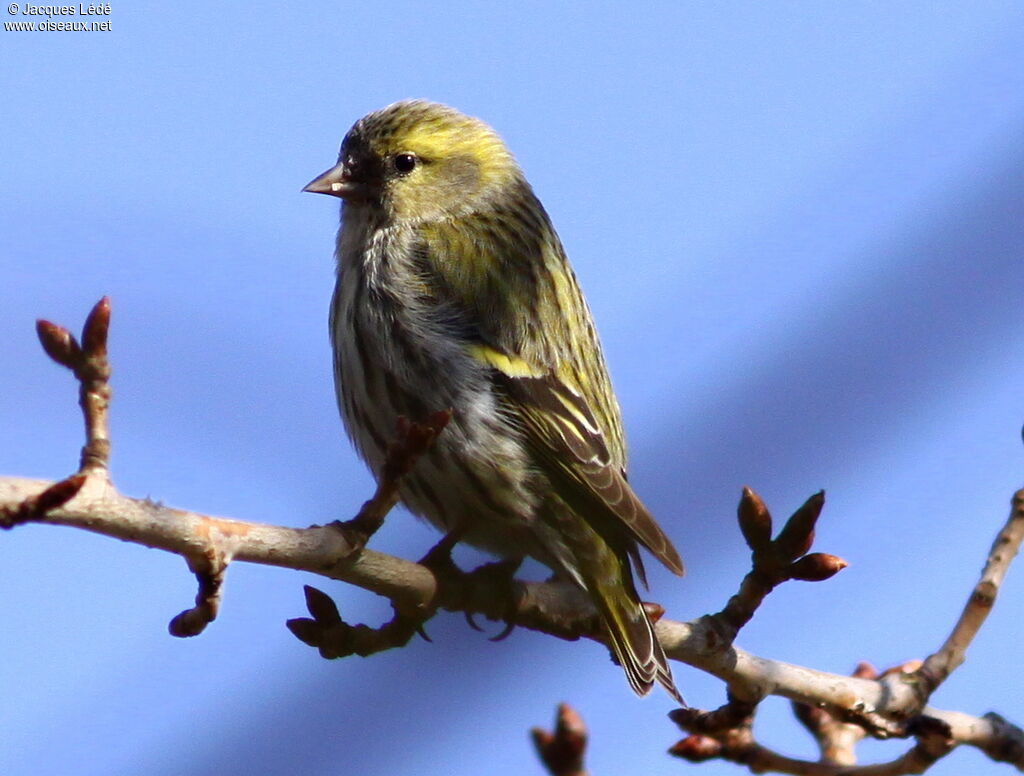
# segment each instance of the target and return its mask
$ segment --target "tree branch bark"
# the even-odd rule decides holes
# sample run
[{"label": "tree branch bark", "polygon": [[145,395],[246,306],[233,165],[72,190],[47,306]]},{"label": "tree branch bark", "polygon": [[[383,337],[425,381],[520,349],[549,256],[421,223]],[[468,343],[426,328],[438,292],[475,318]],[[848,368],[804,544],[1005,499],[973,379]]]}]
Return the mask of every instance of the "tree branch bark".
[{"label": "tree branch bark", "polygon": [[[338,654],[366,654],[399,645],[439,608],[485,616],[571,640],[583,637],[601,641],[605,638],[587,596],[568,583],[516,581],[493,564],[468,573],[424,559],[419,564],[363,547],[396,500],[396,482],[443,427],[449,415],[440,412],[423,425],[405,424],[389,455],[390,473],[352,521],[300,529],[267,525],[177,509],[120,494],[109,479],[107,417],[110,396],[106,341],[110,310],[106,298],[92,309],[80,345],[68,331],[43,320],[36,326],[46,354],[75,373],[87,433],[79,471],[58,483],[0,476],[0,528],[12,528],[27,522],[73,527],[181,555],[200,581],[195,605],[171,619],[172,635],[193,637],[216,617],[224,578],[233,560],[306,571],[349,583],[390,599],[397,617],[382,628],[357,631],[343,622],[326,595],[307,589],[307,602],[314,620],[291,621],[295,634],[319,647],[317,628],[344,629],[346,647]],[[791,579],[823,581],[846,565],[839,557],[809,552],[824,495],[816,494],[794,513],[774,539],[769,511],[753,492],[745,488],[739,510],[740,527],[752,554],[752,569],[722,611],[687,623],[660,618],[655,628],[668,656],[718,676],[728,685],[729,702],[717,711],[679,710],[672,717],[691,734],[671,751],[689,760],[729,759],[755,770],[821,776],[919,773],[960,744],[973,746],[1024,771],[1024,732],[995,713],[977,717],[927,706],[932,693],[962,663],[968,647],[982,625],[1024,536],[1024,489],[1014,495],[1010,517],[994,543],[983,573],[948,640],[922,664],[904,666],[877,676],[867,670],[845,677],[755,656],[733,645],[736,636],[774,586]],[[768,695],[780,695],[802,705],[796,713],[818,741],[823,760],[815,763],[788,759],[755,743],[751,724],[759,702]],[[916,738],[915,746],[890,764],[855,766],[853,748],[862,736]]]}]

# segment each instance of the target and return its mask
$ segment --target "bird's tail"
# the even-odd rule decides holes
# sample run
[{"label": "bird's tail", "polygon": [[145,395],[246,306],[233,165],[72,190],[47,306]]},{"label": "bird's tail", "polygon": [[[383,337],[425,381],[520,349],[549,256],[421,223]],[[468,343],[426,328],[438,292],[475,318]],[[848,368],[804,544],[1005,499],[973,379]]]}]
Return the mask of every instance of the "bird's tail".
[{"label": "bird's tail", "polygon": [[666,655],[654,632],[654,628],[630,584],[604,585],[587,585],[592,599],[599,611],[607,633],[610,647],[617,660],[623,668],[631,688],[640,696],[647,695],[656,680],[681,706],[685,704],[675,685]]}]

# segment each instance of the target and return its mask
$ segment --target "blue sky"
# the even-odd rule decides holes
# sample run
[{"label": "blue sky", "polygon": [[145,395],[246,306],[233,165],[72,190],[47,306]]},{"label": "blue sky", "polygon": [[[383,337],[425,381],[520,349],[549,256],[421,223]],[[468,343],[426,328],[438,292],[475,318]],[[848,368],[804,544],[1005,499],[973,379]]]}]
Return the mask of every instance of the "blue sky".
[{"label": "blue sky", "polygon": [[[81,435],[72,379],[41,356],[31,325],[40,316],[77,327],[99,296],[112,296],[114,479],[123,492],[205,512],[298,526],[350,516],[372,484],[345,440],[334,407],[326,332],[336,203],[298,190],[333,161],[342,135],[357,117],[402,97],[431,97],[488,120],[507,140],[556,223],[594,312],[626,419],[633,483],[679,547],[690,572],[681,582],[655,570],[650,596],[682,620],[719,608],[734,590],[748,562],[733,516],[741,485],[754,486],[780,518],[821,487],[828,495],[817,548],[844,556],[852,566],[824,585],[791,584],[775,592],[738,643],[760,654],[843,673],[863,658],[884,666],[929,654],[950,628],[1021,480],[1024,409],[1024,220],[1024,9],[1017,2],[552,4],[154,3],[111,3],[110,32],[0,32],[3,174],[0,178],[0,351],[7,369],[0,391],[0,473],[57,479],[75,466]],[[663,695],[636,701],[601,648],[520,632],[495,645],[449,614],[429,625],[434,640],[367,660],[323,661],[288,634],[282,622],[301,613],[304,581],[330,591],[351,621],[381,622],[389,609],[372,595],[321,579],[240,564],[230,568],[222,616],[199,639],[172,640],[165,623],[193,599],[193,581],[179,558],[71,530],[31,526],[0,536],[0,587],[6,592],[0,671],[0,771],[10,774],[181,773],[316,773],[539,774],[525,731],[551,721],[556,702],[571,701],[591,725],[593,772],[737,774],[736,766],[675,764],[662,753],[676,739]],[[1016,657],[1024,583],[1016,568],[966,663],[932,701],[940,707],[1024,719]],[[417,558],[436,536],[402,512],[373,541],[382,550]],[[757,728],[767,742],[798,756],[813,750],[778,701],[766,704]],[[676,677],[688,701],[706,708],[723,702],[721,683],[679,666]],[[965,749],[931,769],[936,774],[1007,772]],[[866,746],[869,756],[896,756],[901,744]]]}]

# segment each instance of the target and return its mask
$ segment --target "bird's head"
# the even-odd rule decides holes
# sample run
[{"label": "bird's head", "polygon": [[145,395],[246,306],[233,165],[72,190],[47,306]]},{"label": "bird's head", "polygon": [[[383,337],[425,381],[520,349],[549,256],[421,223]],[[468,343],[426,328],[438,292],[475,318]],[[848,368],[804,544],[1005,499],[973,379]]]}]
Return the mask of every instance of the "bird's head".
[{"label": "bird's head", "polygon": [[443,105],[418,100],[395,103],[359,119],[342,142],[337,165],[313,180],[304,190],[338,196],[351,206],[379,209],[387,218],[399,221],[428,222],[483,210],[507,188],[522,178],[519,168],[499,136],[485,123]]}]

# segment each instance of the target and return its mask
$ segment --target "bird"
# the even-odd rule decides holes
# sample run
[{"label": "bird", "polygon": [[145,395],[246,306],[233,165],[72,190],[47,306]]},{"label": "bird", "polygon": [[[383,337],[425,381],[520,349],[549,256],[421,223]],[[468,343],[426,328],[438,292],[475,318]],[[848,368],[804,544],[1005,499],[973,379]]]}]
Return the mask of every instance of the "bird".
[{"label": "bird", "polygon": [[442,434],[398,485],[403,505],[445,533],[459,532],[460,540],[510,560],[532,557],[587,594],[600,618],[611,651],[637,695],[646,695],[656,682],[682,704],[664,651],[637,593],[636,579],[647,585],[639,548],[643,547],[675,574],[684,574],[678,552],[626,480],[626,443],[619,409],[590,311],[550,218],[502,138],[484,122],[445,105],[423,100],[403,100],[363,116],[344,136],[336,164],[303,188],[342,199],[335,252],[337,278],[328,316],[337,401],[348,437],[379,481],[391,431],[400,417],[415,421],[447,408],[453,413]]}]

